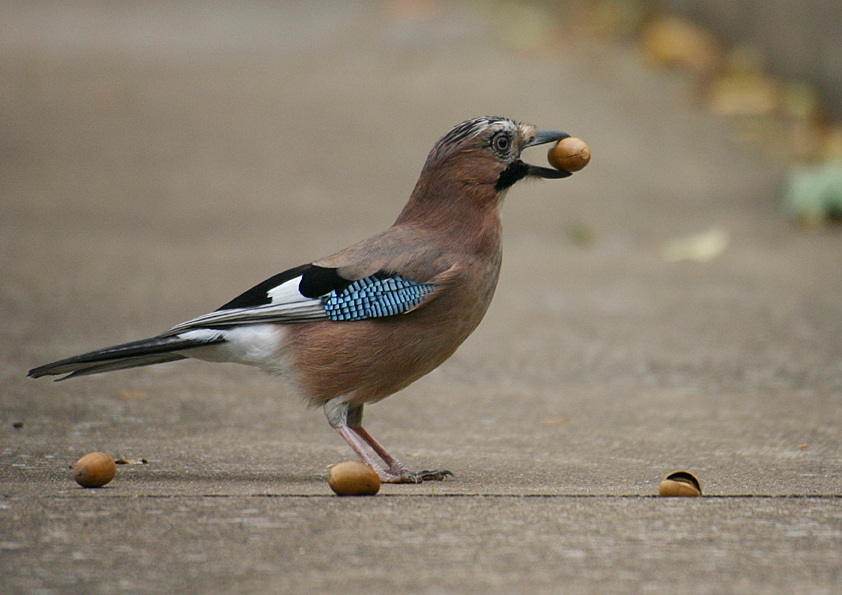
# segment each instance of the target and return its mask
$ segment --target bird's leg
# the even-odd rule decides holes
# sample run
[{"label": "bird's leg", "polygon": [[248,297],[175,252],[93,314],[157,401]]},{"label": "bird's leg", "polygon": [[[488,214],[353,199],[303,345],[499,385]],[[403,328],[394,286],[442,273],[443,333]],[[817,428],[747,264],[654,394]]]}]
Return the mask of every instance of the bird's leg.
[{"label": "bird's leg", "polygon": [[[363,409],[363,405],[350,406],[347,402],[342,402],[335,398],[327,402],[324,407],[326,416],[329,422],[347,442],[365,464],[373,469],[384,483],[418,483],[431,480],[442,480],[448,475],[453,475],[448,471],[424,471],[417,473],[413,473],[402,463],[397,459],[389,454],[361,425]],[[374,451],[389,467],[388,472],[366,451],[359,438],[369,445]]]},{"label": "bird's leg", "polygon": [[375,452],[389,467],[390,473],[400,478],[398,482],[413,482],[417,483],[434,480],[442,480],[447,476],[453,476],[452,472],[445,470],[412,472],[399,460],[388,453],[382,445],[361,426],[363,411],[363,404],[349,408],[348,417],[348,426],[366,443],[372,448]]},{"label": "bird's leg", "polygon": [[339,401],[337,397],[326,402],[324,406],[325,414],[329,423],[343,438],[362,461],[365,464],[374,470],[383,481],[389,481],[391,474],[384,469],[365,449],[363,445],[348,425],[348,421],[349,407],[348,403]]},{"label": "bird's leg", "polygon": [[425,481],[437,481],[444,480],[446,476],[454,476],[451,472],[446,470],[434,471],[425,470],[418,472],[412,472],[399,460],[390,455],[377,440],[370,435],[365,429],[360,426],[350,426],[353,431],[368,444],[389,467],[391,473],[403,477],[408,476],[415,479],[401,480],[406,481],[419,483]]},{"label": "bird's leg", "polygon": [[405,474],[410,472],[408,468],[400,461],[392,456],[361,426],[353,426],[349,424],[349,426],[361,439],[371,447],[374,451],[386,464],[391,472],[397,474]]},{"label": "bird's leg", "polygon": [[382,445],[371,436],[361,425],[363,414],[363,404],[349,407],[347,423],[349,427],[366,443],[371,447],[374,451],[386,464],[392,474],[402,476],[411,474],[408,468],[400,461],[389,454]]}]

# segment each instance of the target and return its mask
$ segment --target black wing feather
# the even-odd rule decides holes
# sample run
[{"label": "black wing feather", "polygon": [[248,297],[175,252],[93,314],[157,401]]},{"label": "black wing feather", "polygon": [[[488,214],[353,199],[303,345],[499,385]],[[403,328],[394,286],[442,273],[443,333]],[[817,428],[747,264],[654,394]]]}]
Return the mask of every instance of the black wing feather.
[{"label": "black wing feather", "polygon": [[268,294],[270,290],[282,284],[303,274],[314,265],[306,264],[288,270],[275,275],[246,291],[217,309],[217,311],[243,308],[256,307],[271,304],[271,299]]},{"label": "black wing feather", "polygon": [[354,281],[341,277],[336,268],[328,268],[315,265],[311,265],[304,273],[299,286],[300,293],[306,297],[313,298],[324,296],[333,291],[340,294]]},{"label": "black wing feather", "polygon": [[216,311],[257,307],[271,304],[272,300],[269,296],[269,291],[297,277],[302,277],[299,287],[299,291],[304,297],[313,298],[319,297],[327,294],[334,290],[340,293],[354,281],[342,277],[338,274],[337,269],[322,267],[312,264],[305,264],[277,274],[258,284],[222,306]]}]

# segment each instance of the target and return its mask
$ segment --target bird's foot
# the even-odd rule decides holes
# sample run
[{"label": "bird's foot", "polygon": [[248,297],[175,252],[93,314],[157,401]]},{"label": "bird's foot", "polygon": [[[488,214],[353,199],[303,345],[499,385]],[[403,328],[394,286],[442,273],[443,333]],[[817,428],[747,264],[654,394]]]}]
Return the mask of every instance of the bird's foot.
[{"label": "bird's foot", "polygon": [[416,476],[421,478],[422,481],[443,481],[448,477],[455,478],[454,474],[448,470],[424,470],[417,473]]},{"label": "bird's foot", "polygon": [[[382,483],[422,483],[426,481],[442,481],[448,476],[455,477],[449,470],[411,472],[401,461],[391,455],[365,430],[359,425],[350,426],[346,425],[341,417],[337,420],[331,421],[333,426],[359,457],[362,462],[376,472]],[[387,467],[382,466],[364,447],[360,439],[369,445],[380,458]],[[335,408],[328,408],[329,402],[325,407],[329,414],[327,419],[332,420],[331,414],[336,411],[342,411],[341,407],[347,408],[347,403],[341,403]],[[361,405],[353,411],[358,413],[354,423],[359,424],[361,413]]]}]

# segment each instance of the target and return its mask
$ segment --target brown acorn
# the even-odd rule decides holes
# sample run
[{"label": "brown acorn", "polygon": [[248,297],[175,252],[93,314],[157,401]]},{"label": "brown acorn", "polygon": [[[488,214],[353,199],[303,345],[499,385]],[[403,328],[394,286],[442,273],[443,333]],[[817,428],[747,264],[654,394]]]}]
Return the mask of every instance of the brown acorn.
[{"label": "brown acorn", "polygon": [[378,474],[369,467],[358,461],[347,461],[332,466],[329,473],[328,482],[331,488],[337,495],[344,496],[373,495],[378,494],[381,482]]},{"label": "brown acorn", "polygon": [[86,488],[96,488],[104,486],[112,480],[116,473],[116,466],[113,458],[107,454],[102,452],[92,452],[79,459],[73,467],[74,477],[77,483]]},{"label": "brown acorn", "polygon": [[575,172],[584,168],[590,162],[590,150],[587,144],[580,139],[573,137],[568,137],[561,140],[548,150],[548,160],[551,165],[557,169],[571,172]]}]

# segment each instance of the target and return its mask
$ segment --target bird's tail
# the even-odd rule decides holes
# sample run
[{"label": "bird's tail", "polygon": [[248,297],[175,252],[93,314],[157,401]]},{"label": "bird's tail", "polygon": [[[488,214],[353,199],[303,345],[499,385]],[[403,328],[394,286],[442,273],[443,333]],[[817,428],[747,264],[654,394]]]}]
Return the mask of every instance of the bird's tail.
[{"label": "bird's tail", "polygon": [[50,375],[68,374],[56,380],[64,380],[68,378],[179,360],[187,357],[177,352],[189,349],[204,346],[225,341],[221,335],[212,335],[205,338],[187,338],[176,336],[156,337],[113,346],[68,358],[38,367],[29,371],[28,376],[34,378]]}]

